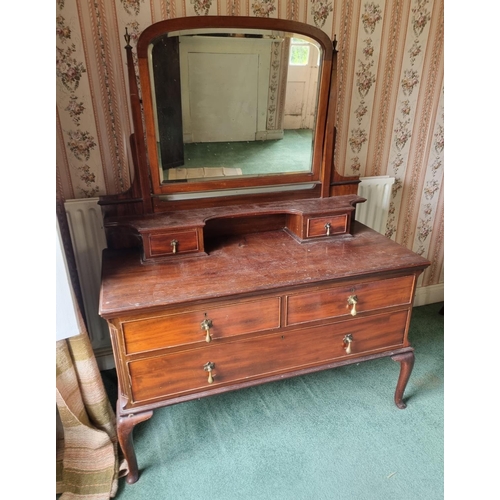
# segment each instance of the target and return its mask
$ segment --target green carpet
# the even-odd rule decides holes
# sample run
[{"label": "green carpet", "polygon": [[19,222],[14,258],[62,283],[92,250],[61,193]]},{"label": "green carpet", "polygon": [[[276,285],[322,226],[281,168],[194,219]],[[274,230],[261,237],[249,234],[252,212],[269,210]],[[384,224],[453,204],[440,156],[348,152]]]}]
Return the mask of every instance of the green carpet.
[{"label": "green carpet", "polygon": [[[129,485],[121,478],[117,499],[180,500],[210,499],[225,500],[253,499],[261,500],[435,500],[444,498],[443,393],[444,362],[443,355],[444,316],[439,313],[443,303],[414,308],[410,332],[416,358],[415,366],[406,391],[407,410],[399,410],[392,402],[400,364],[386,358],[285,380],[156,410],[150,420],[135,427],[134,438],[141,476],[136,484]],[[109,388],[109,373],[103,376]]]},{"label": "green carpet", "polygon": [[285,172],[298,172],[310,169],[312,149],[312,130],[298,129],[300,130],[286,130],[283,139],[279,140],[244,142],[206,143],[189,143],[184,145],[184,167],[233,167],[242,169],[242,175],[249,175]]}]

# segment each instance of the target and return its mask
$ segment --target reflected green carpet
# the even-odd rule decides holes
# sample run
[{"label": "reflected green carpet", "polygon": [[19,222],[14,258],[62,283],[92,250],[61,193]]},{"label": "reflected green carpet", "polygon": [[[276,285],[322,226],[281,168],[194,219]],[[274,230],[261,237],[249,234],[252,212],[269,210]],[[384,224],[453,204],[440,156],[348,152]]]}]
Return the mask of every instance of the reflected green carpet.
[{"label": "reflected green carpet", "polygon": [[[117,499],[180,500],[210,499],[225,500],[253,499],[258,500],[436,500],[443,498],[444,453],[443,444],[443,326],[442,303],[414,308],[410,334],[416,357],[415,366],[406,391],[407,409],[399,411],[392,401],[400,365],[387,358],[308,375],[181,404],[155,411],[152,419],[136,426],[134,436],[141,476],[137,483],[129,485],[121,478]],[[110,378],[104,374],[108,387]]]},{"label": "reflected green carpet", "polygon": [[279,140],[244,142],[204,143],[190,143],[184,145],[184,167],[218,167],[241,168],[243,175],[249,175],[285,172],[298,172],[310,169],[312,149],[312,130],[300,129],[298,130],[286,130],[283,139]]}]

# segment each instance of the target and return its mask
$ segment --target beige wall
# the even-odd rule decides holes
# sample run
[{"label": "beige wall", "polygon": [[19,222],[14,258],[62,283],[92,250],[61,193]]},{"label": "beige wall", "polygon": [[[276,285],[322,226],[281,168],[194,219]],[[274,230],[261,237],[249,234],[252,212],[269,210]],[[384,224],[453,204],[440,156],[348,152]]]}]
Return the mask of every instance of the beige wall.
[{"label": "beige wall", "polygon": [[145,27],[162,19],[194,15],[238,15],[265,16],[292,19],[318,26],[331,37],[337,35],[339,55],[339,88],[337,170],[346,175],[393,175],[396,179],[386,235],[429,259],[433,263],[420,279],[420,286],[429,288],[443,285],[443,167],[444,163],[443,104],[443,60],[444,0],[216,0],[96,0],[92,2],[80,0],[57,0],[57,201],[116,193],[126,190],[130,186],[128,138],[131,131],[125,72],[124,32],[127,26],[133,42]]}]

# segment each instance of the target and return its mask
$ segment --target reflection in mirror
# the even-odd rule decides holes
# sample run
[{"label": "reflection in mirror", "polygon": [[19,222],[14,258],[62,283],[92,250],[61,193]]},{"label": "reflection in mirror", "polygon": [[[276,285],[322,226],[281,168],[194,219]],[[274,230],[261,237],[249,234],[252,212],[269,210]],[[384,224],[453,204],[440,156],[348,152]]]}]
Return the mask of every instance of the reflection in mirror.
[{"label": "reflection in mirror", "polygon": [[149,49],[149,56],[157,146],[162,183],[183,182],[214,179],[311,172],[314,130],[316,117],[321,50],[317,42],[305,36],[266,30],[235,30],[225,31],[204,29],[171,33],[156,39]]}]

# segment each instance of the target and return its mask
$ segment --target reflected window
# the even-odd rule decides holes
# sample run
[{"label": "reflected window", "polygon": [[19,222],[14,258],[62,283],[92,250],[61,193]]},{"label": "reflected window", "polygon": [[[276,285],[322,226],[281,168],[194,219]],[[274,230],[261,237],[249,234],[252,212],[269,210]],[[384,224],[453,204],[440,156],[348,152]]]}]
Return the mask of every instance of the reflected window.
[{"label": "reflected window", "polygon": [[310,47],[308,42],[305,40],[297,38],[292,38],[290,48],[290,55],[289,64],[297,66],[304,66],[308,64]]}]

